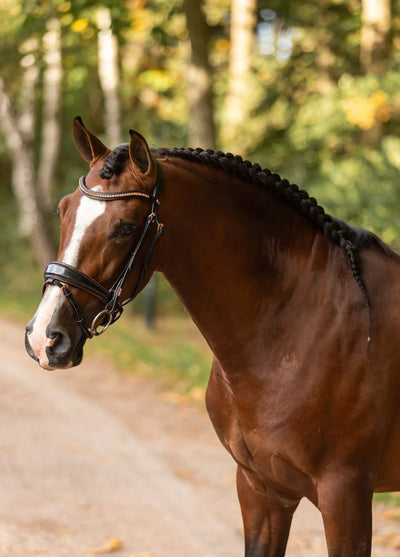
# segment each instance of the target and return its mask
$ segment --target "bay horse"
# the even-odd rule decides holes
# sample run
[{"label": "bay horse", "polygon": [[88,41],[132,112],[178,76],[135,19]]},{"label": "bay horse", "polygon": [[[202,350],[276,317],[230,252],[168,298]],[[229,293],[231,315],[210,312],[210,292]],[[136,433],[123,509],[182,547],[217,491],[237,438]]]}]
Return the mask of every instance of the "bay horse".
[{"label": "bay horse", "polygon": [[307,497],[322,513],[329,557],[368,557],[371,553],[373,491],[400,490],[400,258],[375,235],[329,216],[306,192],[271,172],[231,154],[198,149],[150,149],[144,137],[130,130],[130,142],[109,150],[77,117],[72,126],[77,149],[91,168],[76,190],[62,199],[58,208],[62,232],[57,260],[46,267],[43,299],[26,329],[26,350],[44,369],[67,368],[81,363],[84,341],[105,331],[120,315],[124,305],[144,287],[154,270],[163,272],[210,346],[214,356],[206,398],[207,409],[218,436],[237,464],[237,488],[243,519],[246,557],[283,557],[293,514],[301,498]]}]

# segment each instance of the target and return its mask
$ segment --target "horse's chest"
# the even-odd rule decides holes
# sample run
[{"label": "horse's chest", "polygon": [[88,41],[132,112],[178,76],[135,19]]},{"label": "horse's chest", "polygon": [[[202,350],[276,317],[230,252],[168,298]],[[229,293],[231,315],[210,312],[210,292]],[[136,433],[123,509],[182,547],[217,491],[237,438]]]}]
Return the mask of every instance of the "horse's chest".
[{"label": "horse's chest", "polygon": [[263,493],[272,488],[282,493],[298,495],[298,486],[303,485],[308,492],[309,479],[287,451],[287,439],[283,432],[282,437],[280,437],[273,426],[250,405],[244,410],[237,397],[225,382],[218,380],[218,376],[211,377],[207,393],[207,408],[212,422],[218,436],[222,443],[245,473],[255,489]]},{"label": "horse's chest", "polygon": [[257,452],[254,448],[262,442],[263,447],[264,459],[269,457],[264,453],[268,453],[266,436],[264,434],[262,440],[255,441],[257,434],[257,429],[252,418],[252,425],[243,422],[241,418],[238,406],[237,398],[227,384],[218,380],[218,378],[212,375],[207,392],[207,407],[209,415],[218,436],[221,442],[230,453],[237,463],[246,469],[255,469]]}]

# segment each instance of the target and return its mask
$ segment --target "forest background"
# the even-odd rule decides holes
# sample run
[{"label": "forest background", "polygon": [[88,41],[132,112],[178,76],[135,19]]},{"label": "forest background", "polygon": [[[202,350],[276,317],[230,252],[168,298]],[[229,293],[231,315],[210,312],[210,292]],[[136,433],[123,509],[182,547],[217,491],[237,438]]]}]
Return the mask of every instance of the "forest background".
[{"label": "forest background", "polygon": [[[400,246],[400,0],[104,0],[0,0],[0,305],[11,299],[23,306],[39,302],[42,269],[54,256],[58,239],[58,220],[54,213],[59,198],[76,187],[77,178],[87,170],[75,149],[71,135],[72,118],[79,114],[89,129],[111,146],[128,139],[128,128],[140,131],[152,146],[198,146],[235,152],[278,173],[313,194],[326,211],[354,225],[370,228],[390,244]],[[159,287],[160,307],[176,306],[163,282]]]}]

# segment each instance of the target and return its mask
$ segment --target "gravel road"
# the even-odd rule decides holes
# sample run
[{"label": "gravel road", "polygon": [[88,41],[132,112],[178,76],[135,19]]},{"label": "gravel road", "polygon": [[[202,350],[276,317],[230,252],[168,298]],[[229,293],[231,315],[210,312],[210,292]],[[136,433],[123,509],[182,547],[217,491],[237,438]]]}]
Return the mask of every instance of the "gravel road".
[{"label": "gravel road", "polygon": [[[235,489],[235,467],[229,456],[219,444],[204,409],[163,390],[155,383],[116,372],[105,362],[87,359],[79,368],[61,372],[44,372],[25,354],[22,325],[0,319],[0,516],[0,556],[84,557],[88,555],[114,554],[123,557],[239,557],[243,555],[241,520]],[[311,504],[304,500],[296,514],[287,553],[288,557],[326,557],[321,518]],[[400,542],[400,523],[388,519],[381,508],[375,508],[373,556],[379,557],[399,555]]]}]

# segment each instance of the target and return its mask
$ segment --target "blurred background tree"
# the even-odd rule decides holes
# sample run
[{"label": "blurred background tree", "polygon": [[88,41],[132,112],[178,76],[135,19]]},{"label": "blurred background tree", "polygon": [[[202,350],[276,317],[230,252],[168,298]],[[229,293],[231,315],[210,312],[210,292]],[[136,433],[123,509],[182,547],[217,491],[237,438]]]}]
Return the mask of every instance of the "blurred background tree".
[{"label": "blurred background tree", "polygon": [[[130,126],[144,134],[152,146],[193,146],[220,148],[242,154],[307,189],[328,211],[352,224],[371,228],[391,244],[400,244],[400,195],[399,184],[400,156],[400,0],[151,0],[73,0],[2,0],[0,7],[0,153],[1,186],[0,277],[3,292],[37,292],[40,270],[53,254],[57,239],[57,219],[52,217],[58,198],[75,187],[78,177],[87,170],[73,146],[70,130],[73,117],[80,114],[88,127],[110,145],[127,139]],[[169,307],[169,296],[161,285],[160,301]]]}]

